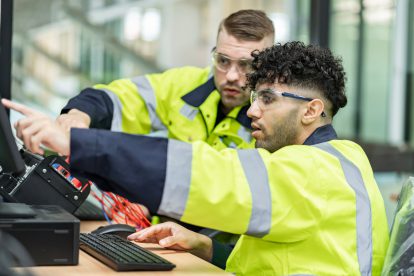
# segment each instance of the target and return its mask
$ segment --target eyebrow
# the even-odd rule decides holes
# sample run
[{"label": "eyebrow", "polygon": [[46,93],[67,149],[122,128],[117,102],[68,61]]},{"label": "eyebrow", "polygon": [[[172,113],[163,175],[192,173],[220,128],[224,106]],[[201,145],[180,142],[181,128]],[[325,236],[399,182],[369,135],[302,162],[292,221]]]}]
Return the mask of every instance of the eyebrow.
[{"label": "eyebrow", "polygon": [[258,90],[261,91],[263,94],[263,92],[275,94],[273,89],[269,88],[265,88],[267,89]]},{"label": "eyebrow", "polygon": [[271,94],[277,96],[277,92],[276,94],[273,89],[269,88],[264,89],[260,90],[260,93]]},{"label": "eyebrow", "polygon": [[244,57],[240,58],[235,58],[231,57],[226,54],[219,52],[215,50],[217,54],[221,55],[231,60],[246,61],[252,61],[252,58],[248,58]]}]

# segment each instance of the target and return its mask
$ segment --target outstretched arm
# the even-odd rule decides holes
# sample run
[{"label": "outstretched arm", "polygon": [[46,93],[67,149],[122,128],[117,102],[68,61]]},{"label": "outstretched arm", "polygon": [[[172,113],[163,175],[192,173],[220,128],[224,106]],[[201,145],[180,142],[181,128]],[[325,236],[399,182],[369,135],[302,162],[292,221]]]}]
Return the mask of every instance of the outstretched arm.
[{"label": "outstretched arm", "polygon": [[73,127],[78,128],[89,128],[91,122],[91,118],[88,114],[77,109],[72,109],[67,113],[59,115],[56,119],[56,122],[66,130],[69,131],[69,129]]},{"label": "outstretched arm", "polygon": [[138,242],[151,243],[157,243],[163,247],[171,249],[187,251],[205,260],[210,262],[212,258],[212,240],[206,236],[189,230],[178,224],[171,222],[166,222],[149,227],[133,234],[128,237],[129,240],[133,240]]},{"label": "outstretched arm", "polygon": [[114,111],[113,103],[111,99],[103,90],[91,88],[86,88],[81,93],[70,99],[66,106],[61,110],[61,114],[57,119],[59,123],[73,127],[83,128],[87,127],[103,129],[111,129],[111,123],[113,119]]}]

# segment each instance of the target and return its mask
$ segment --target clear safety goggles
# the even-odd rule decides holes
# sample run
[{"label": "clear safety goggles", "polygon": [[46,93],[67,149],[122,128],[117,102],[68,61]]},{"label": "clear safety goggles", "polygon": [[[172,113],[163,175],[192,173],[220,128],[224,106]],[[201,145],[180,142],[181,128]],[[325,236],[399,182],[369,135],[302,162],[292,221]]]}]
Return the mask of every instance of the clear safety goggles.
[{"label": "clear safety goggles", "polygon": [[[277,100],[277,97],[285,97],[306,101],[311,101],[315,98],[311,98],[302,96],[289,92],[282,92],[269,88],[257,91],[251,91],[250,98],[250,103],[253,104],[253,102],[257,101],[258,105],[259,105],[260,109],[264,110],[268,108],[273,103]],[[322,117],[326,117],[326,113],[322,111],[321,115]]]},{"label": "clear safety goggles", "polygon": [[212,60],[214,65],[219,71],[223,72],[227,72],[233,67],[231,66],[236,66],[237,71],[241,74],[246,74],[252,71],[252,60],[243,58],[241,59],[234,59],[227,56],[223,54],[216,52],[215,47],[212,52]]}]

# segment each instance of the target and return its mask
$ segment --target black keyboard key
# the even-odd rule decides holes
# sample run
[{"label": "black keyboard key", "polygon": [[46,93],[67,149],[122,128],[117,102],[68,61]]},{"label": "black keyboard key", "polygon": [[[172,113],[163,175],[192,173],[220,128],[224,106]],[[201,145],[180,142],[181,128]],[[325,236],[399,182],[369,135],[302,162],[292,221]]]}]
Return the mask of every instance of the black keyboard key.
[{"label": "black keyboard key", "polygon": [[174,268],[175,265],[146,249],[141,247],[130,241],[125,240],[118,236],[109,234],[80,233],[80,249],[81,249],[102,262],[117,271],[151,270],[158,271],[170,270]]},{"label": "black keyboard key", "polygon": [[88,200],[86,200],[75,212],[74,214],[78,219],[83,220],[105,220],[105,216],[104,216],[102,208],[97,206]]}]

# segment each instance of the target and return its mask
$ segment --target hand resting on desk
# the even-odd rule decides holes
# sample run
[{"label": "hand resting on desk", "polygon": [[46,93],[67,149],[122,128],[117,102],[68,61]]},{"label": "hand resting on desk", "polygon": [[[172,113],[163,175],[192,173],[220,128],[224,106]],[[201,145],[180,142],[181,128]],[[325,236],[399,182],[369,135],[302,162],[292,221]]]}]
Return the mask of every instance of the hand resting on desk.
[{"label": "hand resting on desk", "polygon": [[127,237],[130,240],[146,243],[157,243],[161,246],[170,249],[187,251],[205,260],[210,262],[212,257],[212,240],[206,236],[189,230],[180,225],[173,222],[164,222],[166,223],[157,224],[137,232]]}]

